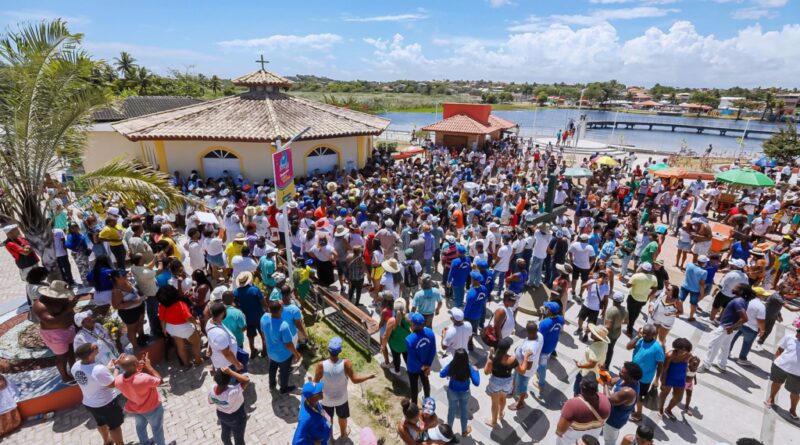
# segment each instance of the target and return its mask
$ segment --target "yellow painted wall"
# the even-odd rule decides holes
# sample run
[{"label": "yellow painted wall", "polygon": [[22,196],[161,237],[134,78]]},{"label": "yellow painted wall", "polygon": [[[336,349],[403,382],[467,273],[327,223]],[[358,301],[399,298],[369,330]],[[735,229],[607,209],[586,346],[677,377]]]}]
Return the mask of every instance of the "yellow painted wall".
[{"label": "yellow painted wall", "polygon": [[[120,134],[112,130],[113,131],[90,131],[88,135],[87,147],[84,153],[83,162],[85,171],[92,171],[109,161],[119,156],[125,156],[134,159],[145,160],[143,156],[142,148],[139,142],[134,142],[130,141]],[[148,142],[151,146],[153,142]]]}]

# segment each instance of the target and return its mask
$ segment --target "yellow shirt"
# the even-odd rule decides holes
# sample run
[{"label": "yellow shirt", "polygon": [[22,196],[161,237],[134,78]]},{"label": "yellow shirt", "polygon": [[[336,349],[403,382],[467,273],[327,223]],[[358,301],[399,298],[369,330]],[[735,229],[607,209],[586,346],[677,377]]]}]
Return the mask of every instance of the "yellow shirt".
[{"label": "yellow shirt", "polygon": [[183,256],[181,252],[178,248],[175,242],[170,237],[162,236],[161,240],[163,240],[167,241],[172,249],[173,253],[173,256],[182,261],[183,260]]},{"label": "yellow shirt", "polygon": [[591,372],[598,372],[600,366],[604,365],[608,348],[608,344],[601,341],[595,341],[585,349],[584,358],[584,363],[595,362],[596,366],[593,368],[580,369],[580,373],[584,376]]},{"label": "yellow shirt", "polygon": [[231,242],[225,249],[225,253],[227,260],[228,267],[232,267],[232,260],[235,256],[240,255],[243,247],[244,247],[244,243]]},{"label": "yellow shirt", "polygon": [[101,240],[109,242],[109,246],[117,246],[122,245],[122,236],[120,232],[117,228],[105,225],[98,235]]}]

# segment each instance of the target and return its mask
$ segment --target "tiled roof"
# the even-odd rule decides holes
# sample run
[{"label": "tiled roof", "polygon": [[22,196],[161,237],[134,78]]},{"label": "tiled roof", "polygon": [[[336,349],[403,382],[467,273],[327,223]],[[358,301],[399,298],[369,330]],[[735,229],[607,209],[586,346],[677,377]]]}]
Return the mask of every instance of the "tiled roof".
[{"label": "tiled roof", "polygon": [[178,96],[132,96],[126,98],[118,103],[113,107],[99,110],[93,113],[93,120],[96,122],[111,122],[123,120],[194,104],[200,103],[201,101],[192,97]]},{"label": "tiled roof", "polygon": [[378,135],[389,125],[389,120],[368,114],[308,100],[277,92],[251,91],[250,92],[127,120],[112,124],[113,128],[131,140],[208,140],[254,142],[265,142],[280,139],[287,140],[307,127],[312,127],[301,139],[316,139],[357,135]]},{"label": "tiled roof", "polygon": [[517,124],[502,118],[493,115],[489,115],[489,119],[488,126],[468,116],[463,114],[458,114],[422,128],[422,130],[429,131],[448,133],[477,134],[482,135],[491,133],[498,130],[506,130],[519,126]]},{"label": "tiled roof", "polygon": [[293,82],[277,74],[264,70],[258,70],[235,79],[231,82],[235,85],[240,86],[277,86],[287,88],[291,86]]}]

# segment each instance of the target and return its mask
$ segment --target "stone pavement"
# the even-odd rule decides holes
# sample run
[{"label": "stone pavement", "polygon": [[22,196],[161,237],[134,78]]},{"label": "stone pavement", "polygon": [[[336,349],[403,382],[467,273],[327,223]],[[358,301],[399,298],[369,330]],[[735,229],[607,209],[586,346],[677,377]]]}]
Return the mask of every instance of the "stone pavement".
[{"label": "stone pavement", "polygon": [[[662,420],[656,412],[645,409],[645,421],[654,425],[658,443],[714,444],[723,441],[733,443],[740,437],[756,437],[769,445],[800,444],[800,425],[787,418],[788,394],[782,389],[775,410],[767,410],[762,405],[768,385],[768,370],[777,339],[792,331],[788,327],[793,316],[785,313],[787,321],[777,326],[764,351],[752,352],[750,357],[755,366],[747,368],[731,362],[725,375],[715,371],[699,374],[693,398],[692,417],[681,416],[677,408],[678,421]],[[555,443],[554,433],[562,403],[569,398],[576,369],[573,362],[583,352],[583,344],[571,335],[579,306],[573,304],[567,312],[567,320],[573,323],[565,328],[558,349],[559,357],[551,360],[547,377],[548,387],[543,401],[528,397],[528,407],[518,412],[507,410],[505,420],[491,432],[483,423],[489,413],[490,401],[485,391],[489,379],[482,374],[480,387],[472,389],[470,408],[472,415],[473,438],[461,442],[486,444],[499,443]],[[205,368],[186,371],[175,370],[176,362],[174,356],[171,361],[158,367],[166,379],[161,388],[164,402],[167,440],[177,440],[178,444],[219,444],[219,432],[213,408],[205,401],[210,378]],[[281,396],[267,390],[266,359],[256,358],[251,365],[253,388],[248,390],[247,404],[250,415],[246,436],[248,443],[289,444],[296,425],[299,395]],[[100,439],[84,408],[77,407],[57,413],[51,420],[29,422],[18,432],[2,441],[11,444],[100,444]],[[0,303],[24,300],[24,289],[9,255],[3,252],[0,256]],[[704,356],[712,327],[701,319],[692,325],[684,319],[678,320],[670,334],[670,341],[681,336],[690,339],[700,357]],[[446,382],[437,376],[442,363],[437,363],[431,375],[432,395],[437,401],[437,415],[445,420],[447,415]],[[624,348],[627,338],[623,335],[616,347],[612,370],[632,356]],[[662,258],[671,266],[675,253],[675,238],[669,237],[662,251]],[[126,441],[135,444],[134,422],[127,418],[123,428]],[[449,321],[445,310],[435,319],[434,330],[438,336]],[[517,317],[517,335],[525,334],[522,328],[530,317],[521,313]],[[472,358],[481,367],[485,360],[485,353],[478,347]],[[668,266],[672,281],[680,282],[683,273]],[[293,374],[293,384],[302,384],[301,370]],[[623,435],[634,431],[637,425],[630,423],[622,429]],[[709,310],[711,299],[704,299],[699,306]],[[397,436],[387,438],[386,444],[398,443]],[[354,425],[351,437],[357,437],[358,430]]]}]

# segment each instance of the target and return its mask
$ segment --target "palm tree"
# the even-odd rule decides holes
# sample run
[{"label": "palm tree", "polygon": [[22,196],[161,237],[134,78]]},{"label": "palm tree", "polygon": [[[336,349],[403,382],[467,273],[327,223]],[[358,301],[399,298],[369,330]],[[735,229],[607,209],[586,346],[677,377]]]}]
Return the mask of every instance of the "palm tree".
[{"label": "palm tree", "polygon": [[773,94],[770,92],[766,92],[764,103],[765,103],[765,107],[760,120],[763,121],[768,111],[770,112],[770,116],[772,115],[772,111],[775,104],[775,100]]},{"label": "palm tree", "polygon": [[150,85],[154,79],[154,75],[142,66],[141,68],[140,66],[136,75],[136,80],[138,84],[139,88],[139,94],[143,95],[147,95],[147,89]]},{"label": "palm tree", "polygon": [[114,59],[117,70],[126,78],[131,77],[135,69],[139,66],[134,62],[136,61],[130,54],[125,51],[120,52],[120,57]]},{"label": "palm tree", "polygon": [[215,94],[222,89],[222,82],[220,78],[216,75],[212,75],[210,79],[209,86],[214,94]]},{"label": "palm tree", "polygon": [[[0,219],[18,224],[33,248],[40,256],[45,267],[55,270],[51,215],[47,210],[47,197],[42,193],[46,178],[58,169],[80,163],[92,112],[107,105],[112,100],[108,87],[91,81],[91,73],[97,66],[80,47],[82,35],[70,33],[63,21],[58,20],[24,25],[17,30],[6,33],[0,40],[0,120],[0,187],[2,191],[0,202]],[[115,195],[118,199],[143,198],[150,203],[156,198],[165,205],[174,208],[186,201],[169,184],[165,174],[150,172],[130,162],[116,160],[80,179],[87,184],[90,193],[97,193],[106,200]]]}]

